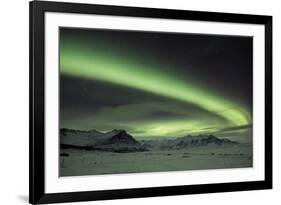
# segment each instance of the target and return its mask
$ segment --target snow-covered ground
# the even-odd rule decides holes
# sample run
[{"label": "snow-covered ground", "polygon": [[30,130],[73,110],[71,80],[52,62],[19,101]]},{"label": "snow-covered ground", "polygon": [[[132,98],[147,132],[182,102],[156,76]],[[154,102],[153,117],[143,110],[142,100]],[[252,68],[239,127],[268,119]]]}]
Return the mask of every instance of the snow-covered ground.
[{"label": "snow-covered ground", "polygon": [[93,175],[129,173],[153,172],[170,171],[196,170],[205,169],[241,168],[248,167],[252,167],[252,146],[250,145],[239,144],[234,146],[225,147],[221,146],[217,147],[199,147],[177,150],[159,150],[140,152],[118,153],[102,151],[71,149],[62,149],[61,152],[69,156],[60,156],[60,176],[70,176]]}]

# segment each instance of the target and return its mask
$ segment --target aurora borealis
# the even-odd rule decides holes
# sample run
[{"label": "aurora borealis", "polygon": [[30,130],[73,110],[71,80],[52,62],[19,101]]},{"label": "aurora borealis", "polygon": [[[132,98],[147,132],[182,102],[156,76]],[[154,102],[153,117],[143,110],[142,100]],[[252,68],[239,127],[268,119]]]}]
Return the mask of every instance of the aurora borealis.
[{"label": "aurora borealis", "polygon": [[123,31],[113,30],[60,28],[60,121],[61,127],[80,129],[84,130],[95,129],[102,131],[108,131],[114,129],[125,129],[136,137],[177,137],[192,134],[214,133],[219,136],[233,138],[243,141],[250,141],[252,120],[252,37],[243,37],[185,34]]}]

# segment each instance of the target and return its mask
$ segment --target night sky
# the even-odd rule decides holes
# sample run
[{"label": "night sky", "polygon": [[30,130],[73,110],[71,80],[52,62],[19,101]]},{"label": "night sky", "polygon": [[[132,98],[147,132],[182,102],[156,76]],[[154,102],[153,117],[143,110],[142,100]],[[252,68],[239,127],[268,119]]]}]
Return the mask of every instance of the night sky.
[{"label": "night sky", "polygon": [[94,129],[105,132],[114,129],[124,129],[137,138],[168,137],[178,137],[187,135],[208,134],[214,134],[219,137],[225,137],[245,142],[251,141],[252,123],[252,37],[247,37],[212,35],[188,34],[157,32],[128,31],[92,29],[60,28],[60,127],[84,130]]}]

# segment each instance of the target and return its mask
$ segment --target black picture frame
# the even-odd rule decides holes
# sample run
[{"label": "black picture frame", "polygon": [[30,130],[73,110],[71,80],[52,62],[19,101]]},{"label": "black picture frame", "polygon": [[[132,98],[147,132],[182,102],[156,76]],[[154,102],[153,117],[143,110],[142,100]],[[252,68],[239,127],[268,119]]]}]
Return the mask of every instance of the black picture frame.
[{"label": "black picture frame", "polygon": [[[30,154],[29,161],[29,203],[36,204],[83,201],[130,198],[191,194],[249,190],[272,189],[272,17],[259,15],[237,14],[208,12],[176,10],[148,8],[143,8],[116,6],[110,6],[86,4],[37,1],[33,1],[29,3],[30,19],[30,52],[30,106],[29,110],[30,136],[29,150]],[[259,24],[265,26],[265,94],[265,180],[261,181],[253,181],[229,183],[191,185],[143,188],[99,191],[89,191],[65,193],[45,193],[45,149],[44,145],[45,121],[45,94],[44,65],[45,61],[44,56],[44,36],[45,12],[79,13],[86,14],[98,14],[118,16],[148,17],[153,18],[176,19],[218,22],[235,23]]]}]

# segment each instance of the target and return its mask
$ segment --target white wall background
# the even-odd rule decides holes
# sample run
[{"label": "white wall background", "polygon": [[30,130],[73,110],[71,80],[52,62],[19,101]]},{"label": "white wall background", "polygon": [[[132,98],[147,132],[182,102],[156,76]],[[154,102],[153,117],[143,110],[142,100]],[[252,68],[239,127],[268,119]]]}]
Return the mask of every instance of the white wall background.
[{"label": "white wall background", "polygon": [[[0,143],[0,204],[27,204],[28,200],[28,99],[29,94],[28,89],[28,47],[29,43],[28,22],[28,0],[17,0],[11,1],[7,0],[0,3],[0,21],[1,25],[0,29],[0,72]],[[281,87],[281,62],[280,58],[281,52],[280,42],[281,38],[281,5],[280,1],[274,0],[257,0],[253,1],[247,0],[163,0],[152,0],[148,1],[140,0],[81,0],[81,2],[104,4],[134,6],[194,10],[258,14],[273,15],[273,61],[274,73],[273,77],[274,83],[274,190],[227,193],[207,194],[195,195],[133,199],[106,201],[78,203],[83,204],[125,205],[134,204],[187,204],[230,205],[245,204],[249,203],[254,204],[278,204],[281,199],[280,158],[281,154],[280,150],[281,142],[279,135],[281,126],[280,122],[281,118],[281,92],[277,89]],[[72,0],[72,2],[77,2],[77,0]]]}]

